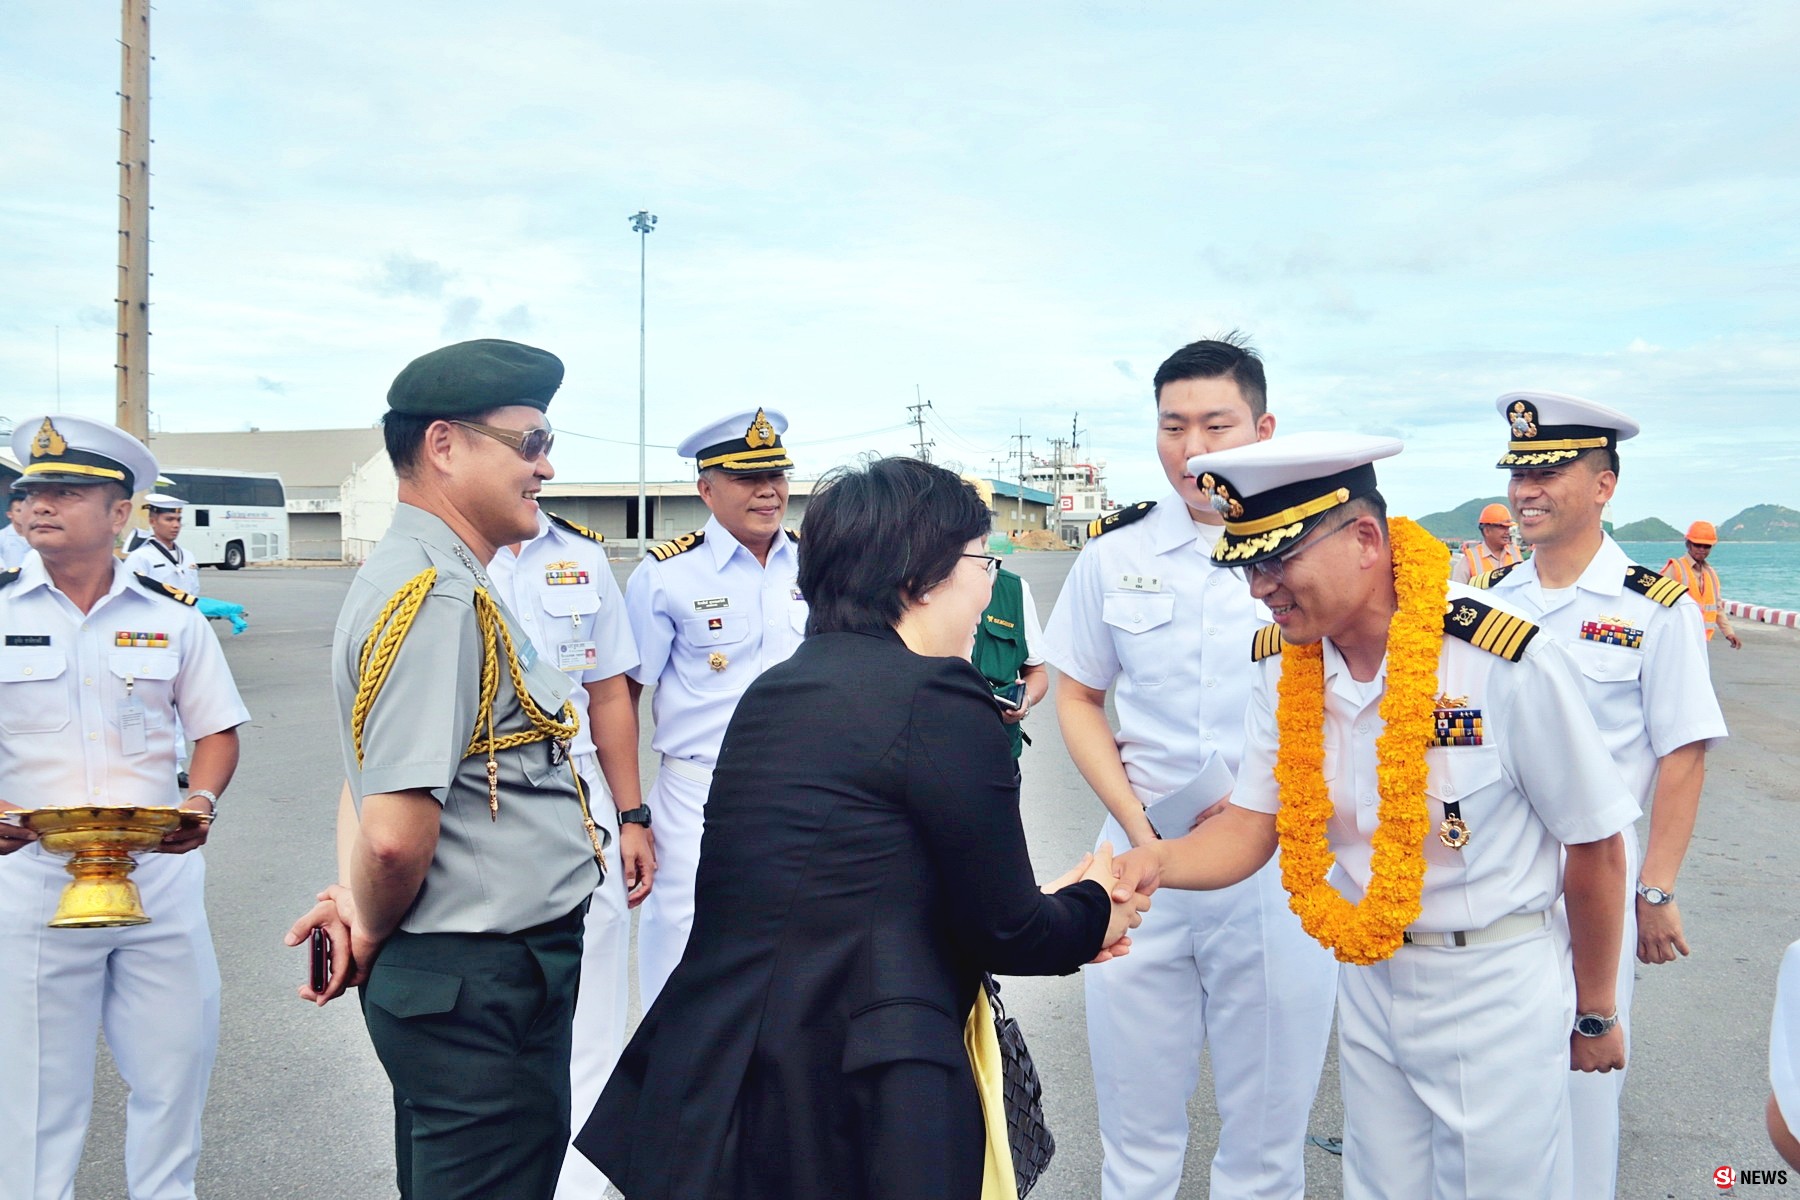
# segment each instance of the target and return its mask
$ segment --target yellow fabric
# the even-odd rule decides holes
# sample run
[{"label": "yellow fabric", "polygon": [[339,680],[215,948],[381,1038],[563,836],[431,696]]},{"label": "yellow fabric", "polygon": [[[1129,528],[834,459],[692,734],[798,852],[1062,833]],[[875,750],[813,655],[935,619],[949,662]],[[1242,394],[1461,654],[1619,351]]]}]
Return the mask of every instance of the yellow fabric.
[{"label": "yellow fabric", "polygon": [[1714,638],[1721,609],[1719,575],[1709,565],[1697,568],[1686,555],[1668,560],[1662,574],[1682,583],[1699,604],[1703,612],[1705,623],[1705,636],[1708,641]]},{"label": "yellow fabric", "polygon": [[1018,1200],[1017,1183],[1013,1168],[1004,1105],[1004,1068],[992,1011],[985,990],[980,989],[965,1026],[965,1044],[981,1101],[986,1132],[986,1145],[981,1200]]}]

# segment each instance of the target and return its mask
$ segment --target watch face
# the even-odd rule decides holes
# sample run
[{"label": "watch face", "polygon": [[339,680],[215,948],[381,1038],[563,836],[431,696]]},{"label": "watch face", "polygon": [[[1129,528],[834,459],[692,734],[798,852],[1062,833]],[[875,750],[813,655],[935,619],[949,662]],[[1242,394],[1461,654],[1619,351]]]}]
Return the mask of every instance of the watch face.
[{"label": "watch face", "polygon": [[1669,894],[1654,886],[1644,885],[1641,892],[1645,900],[1654,906],[1665,904],[1670,900]]},{"label": "watch face", "polygon": [[1608,1026],[1604,1019],[1590,1015],[1586,1015],[1577,1020],[1575,1028],[1578,1033],[1587,1037],[1598,1037],[1607,1032]]}]

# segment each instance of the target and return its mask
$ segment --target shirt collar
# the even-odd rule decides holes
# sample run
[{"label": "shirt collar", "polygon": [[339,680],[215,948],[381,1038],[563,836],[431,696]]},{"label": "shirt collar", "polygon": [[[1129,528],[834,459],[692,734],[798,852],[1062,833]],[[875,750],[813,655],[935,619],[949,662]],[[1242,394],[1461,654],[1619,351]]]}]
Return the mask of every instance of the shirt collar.
[{"label": "shirt collar", "polygon": [[[1343,699],[1360,704],[1364,689],[1368,686],[1355,680],[1351,674],[1346,661],[1330,639],[1326,638],[1322,642],[1323,663],[1327,690]],[[1374,683],[1385,684],[1386,658],[1384,654]]]},{"label": "shirt collar", "polygon": [[485,587],[486,568],[478,560],[471,548],[457,536],[441,518],[418,506],[399,502],[389,529],[415,539],[463,562],[465,567],[472,563],[476,567],[470,574]]},{"label": "shirt collar", "polygon": [[[711,552],[715,569],[722,570],[736,552],[742,551],[754,564],[755,556],[724,528],[715,516],[710,516],[703,529],[705,536],[704,546]],[[788,537],[785,528],[778,532],[768,556],[771,561],[782,555],[791,553],[792,540]],[[761,570],[768,564],[757,564]]]},{"label": "shirt collar", "polygon": [[1158,555],[1188,547],[1196,547],[1201,555],[1209,559],[1213,542],[1221,531],[1220,527],[1202,526],[1193,521],[1185,502],[1178,493],[1170,492],[1146,517],[1153,549]]},{"label": "shirt collar", "polygon": [[1575,586],[1581,590],[1600,595],[1618,596],[1623,593],[1626,568],[1632,565],[1631,561],[1610,535],[1603,533],[1601,545],[1577,581]]},{"label": "shirt collar", "polygon": [[[27,557],[19,569],[21,573],[14,586],[17,595],[22,595],[36,587],[52,588],[53,584],[41,557],[35,554]],[[90,615],[104,603],[125,591],[133,584],[135,573],[128,569],[122,560],[115,558],[113,562],[113,577],[108,591],[90,611]]]}]

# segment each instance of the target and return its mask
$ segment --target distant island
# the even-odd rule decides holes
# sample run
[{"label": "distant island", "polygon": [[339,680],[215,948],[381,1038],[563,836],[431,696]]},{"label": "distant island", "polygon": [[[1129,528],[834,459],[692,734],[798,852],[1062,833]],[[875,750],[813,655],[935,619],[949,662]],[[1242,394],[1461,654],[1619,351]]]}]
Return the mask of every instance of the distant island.
[{"label": "distant island", "polygon": [[[1776,504],[1763,504],[1750,507],[1725,521],[1715,523],[1722,541],[1752,542],[1800,542],[1800,511]],[[1429,514],[1418,519],[1418,523],[1435,536],[1448,541],[1459,542],[1477,537],[1477,519],[1482,509],[1489,503],[1507,504],[1505,495],[1469,500],[1451,510]],[[1683,528],[1672,525],[1658,517],[1648,517],[1612,529],[1613,537],[1619,541],[1680,543],[1683,539]]]}]

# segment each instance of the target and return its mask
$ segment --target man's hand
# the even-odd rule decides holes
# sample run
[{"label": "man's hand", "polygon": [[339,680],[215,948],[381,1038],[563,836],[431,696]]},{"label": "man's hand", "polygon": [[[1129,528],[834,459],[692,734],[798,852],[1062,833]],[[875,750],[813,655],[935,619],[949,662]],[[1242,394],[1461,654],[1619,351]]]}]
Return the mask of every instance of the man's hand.
[{"label": "man's hand", "polygon": [[1195,818],[1190,827],[1189,832],[1199,828],[1204,822],[1224,812],[1231,802],[1229,795],[1202,811]]},{"label": "man's hand", "polygon": [[1728,631],[1724,631],[1724,636],[1730,647],[1734,650],[1741,649],[1742,644],[1741,640],[1734,632]]},{"label": "man's hand", "polygon": [[1099,883],[1103,887],[1113,887],[1111,913],[1103,949],[1114,950],[1114,956],[1125,951],[1116,949],[1117,944],[1126,937],[1129,930],[1141,924],[1143,912],[1148,910],[1151,903],[1149,895],[1133,889],[1121,898],[1115,885],[1117,876],[1111,843],[1103,841],[1093,855],[1082,878]]},{"label": "man's hand", "polygon": [[634,823],[624,823],[619,828],[619,855],[621,868],[627,888],[628,908],[635,908],[651,893],[656,866],[653,832],[648,827]]},{"label": "man's hand", "polygon": [[185,824],[164,835],[155,852],[170,854],[183,854],[198,848],[206,843],[210,833],[211,817],[216,808],[208,798],[190,795],[180,807],[182,811],[195,812],[205,815],[206,819],[190,825]]},{"label": "man's hand", "polygon": [[1674,962],[1678,954],[1683,957],[1689,955],[1689,946],[1684,937],[1680,913],[1673,898],[1663,905],[1652,905],[1641,896],[1636,898],[1636,906],[1639,960],[1647,964],[1664,964]]},{"label": "man's hand", "polygon": [[1126,902],[1134,895],[1150,896],[1159,887],[1163,863],[1163,843],[1158,842],[1135,848],[1114,859],[1112,864],[1115,877],[1112,893],[1115,902]]},{"label": "man's hand", "polygon": [[[0,856],[12,853],[37,839],[38,835],[34,832],[9,822],[0,822]],[[22,807],[0,799],[0,812],[20,811]]]},{"label": "man's hand", "polygon": [[359,986],[367,980],[370,967],[379,948],[377,943],[363,959],[356,956],[354,923],[356,916],[353,896],[348,888],[335,883],[317,894],[315,906],[292,925],[283,940],[287,946],[297,946],[308,941],[314,928],[323,927],[331,947],[330,979],[323,992],[313,991],[310,978],[297,989],[300,998],[321,1006],[340,995],[350,987]]},{"label": "man's hand", "polygon": [[1022,699],[1020,705],[1016,708],[1000,708],[1002,719],[1005,724],[1017,724],[1024,720],[1029,713],[1031,707],[1028,701]]},{"label": "man's hand", "polygon": [[1572,1031],[1570,1035],[1570,1070],[1586,1072],[1605,1072],[1624,1069],[1626,1062],[1623,1027],[1617,1025],[1598,1038],[1585,1037]]}]

